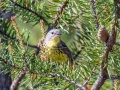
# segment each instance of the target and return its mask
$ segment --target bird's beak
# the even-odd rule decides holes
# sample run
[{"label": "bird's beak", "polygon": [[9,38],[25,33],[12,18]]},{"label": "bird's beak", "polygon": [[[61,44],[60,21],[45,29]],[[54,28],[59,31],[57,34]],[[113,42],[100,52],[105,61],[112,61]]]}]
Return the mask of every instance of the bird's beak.
[{"label": "bird's beak", "polygon": [[61,35],[61,33],[60,33],[56,35]]},{"label": "bird's beak", "polygon": [[61,33],[60,32],[56,32],[56,35],[61,35]]}]

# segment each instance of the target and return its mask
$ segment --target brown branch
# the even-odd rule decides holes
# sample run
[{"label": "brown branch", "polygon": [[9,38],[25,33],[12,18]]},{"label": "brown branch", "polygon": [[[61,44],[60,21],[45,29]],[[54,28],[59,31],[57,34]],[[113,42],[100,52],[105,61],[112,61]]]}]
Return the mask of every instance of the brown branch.
[{"label": "brown branch", "polygon": [[97,79],[93,85],[91,89],[92,90],[99,90],[100,88],[104,83],[107,78],[108,74],[107,68],[107,64],[108,60],[106,59],[108,59],[108,55],[112,48],[115,42],[116,35],[115,26],[114,24],[112,27],[112,29],[109,36],[107,43],[106,41],[106,46],[104,50],[103,56],[101,62],[102,60],[100,68],[100,72]]},{"label": "brown branch", "polygon": [[[105,47],[101,62],[100,71],[100,72],[97,79],[93,85],[91,89],[92,90],[99,90],[100,88],[104,83],[107,78],[108,74],[107,68],[108,56],[109,52],[111,51],[113,46],[115,42],[116,36],[116,30],[115,29],[116,25],[114,23],[111,27],[111,31],[109,35],[108,41],[106,43],[106,47]],[[116,22],[115,20],[114,22]]]},{"label": "brown branch", "polygon": [[52,25],[55,27],[57,26],[57,23],[60,18],[60,16],[62,13],[64,9],[67,5],[68,4],[68,0],[66,0],[61,6],[60,4],[58,11],[55,15],[53,19]]},{"label": "brown branch", "polygon": [[36,12],[32,10],[27,7],[21,5],[17,3],[12,0],[10,0],[13,4],[14,2],[14,6],[15,5],[28,11],[32,13],[41,19],[43,19],[46,24],[48,24],[47,20],[42,16],[40,15]]},{"label": "brown branch", "polygon": [[24,61],[23,64],[24,64],[23,69],[24,70],[20,71],[20,74],[14,79],[10,88],[10,90],[17,90],[17,89],[19,85],[21,80],[22,80],[26,73],[25,71],[27,71],[28,64],[26,59],[25,56],[25,50],[23,42],[21,35],[19,31],[19,29],[16,22],[14,17],[11,17],[12,23],[17,35],[18,40],[22,51],[21,54],[22,52],[22,57]]},{"label": "brown branch", "polygon": [[[8,34],[2,31],[4,30],[0,29],[0,34],[8,38],[18,42],[18,39],[16,39],[12,37]],[[38,49],[38,46],[36,45],[32,45],[23,41],[23,44],[32,48]],[[7,40],[4,39],[0,39],[0,43],[2,43]]]},{"label": "brown branch", "polygon": [[[113,75],[115,76],[110,76],[110,79],[114,80],[115,79],[120,79],[120,76],[117,76]],[[108,76],[108,78],[109,78],[109,77]]]},{"label": "brown branch", "polygon": [[19,75],[14,79],[11,85],[10,90],[17,90],[18,86],[19,85],[21,80],[22,80],[26,73],[23,71],[21,71]]},{"label": "brown branch", "polygon": [[117,16],[118,8],[118,4],[117,0],[114,0],[114,2],[115,12],[113,16],[114,16],[113,20],[111,21],[113,22],[111,26],[111,32],[110,33],[107,41],[106,44],[102,58],[101,62],[100,71],[98,76],[91,89],[92,90],[99,90],[104,83],[107,78],[109,75],[108,76],[107,65],[109,52],[111,51],[114,44],[115,44],[116,36],[116,27],[118,27],[118,20],[117,22],[118,14]]},{"label": "brown branch", "polygon": [[15,78],[14,79],[11,85],[10,90],[17,90],[18,87],[21,81],[26,74],[26,73],[28,70],[27,69],[28,65],[26,59],[25,58],[25,54],[23,52],[23,56],[22,56],[24,60],[23,64],[24,62],[24,66],[22,70],[21,70],[19,75]]},{"label": "brown branch", "polygon": [[9,59],[8,61],[0,57],[0,61],[9,66],[15,69],[20,70],[22,69],[18,67],[17,66],[13,65],[9,62],[8,63]]},{"label": "brown branch", "polygon": [[90,0],[90,5],[91,3],[93,17],[94,17],[94,22],[97,30],[99,27],[99,23],[97,17],[95,5],[95,0]]}]

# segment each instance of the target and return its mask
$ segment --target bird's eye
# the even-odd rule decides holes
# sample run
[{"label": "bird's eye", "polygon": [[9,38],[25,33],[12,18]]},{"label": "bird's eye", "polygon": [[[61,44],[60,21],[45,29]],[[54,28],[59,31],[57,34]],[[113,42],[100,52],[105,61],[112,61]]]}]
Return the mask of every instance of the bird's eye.
[{"label": "bird's eye", "polygon": [[54,32],[51,33],[54,34]]}]

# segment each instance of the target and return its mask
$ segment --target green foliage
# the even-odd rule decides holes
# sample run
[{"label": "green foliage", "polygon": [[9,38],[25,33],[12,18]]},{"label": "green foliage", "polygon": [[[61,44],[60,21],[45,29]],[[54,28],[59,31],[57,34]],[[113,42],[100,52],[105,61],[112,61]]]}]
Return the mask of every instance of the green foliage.
[{"label": "green foliage", "polygon": [[[28,67],[27,65],[27,67],[28,71],[26,75],[22,80],[19,87],[19,90],[24,90],[22,89],[33,87],[37,89],[35,90],[65,90],[70,87],[70,90],[75,90],[76,86],[69,81],[62,77],[63,76],[82,84],[86,81],[91,74],[94,67],[96,67],[96,69],[89,82],[88,83],[92,85],[96,79],[99,72],[100,62],[101,64],[101,58],[104,47],[104,46],[97,38],[97,32],[94,22],[95,24],[93,17],[90,2],[89,0],[69,0],[69,1],[66,7],[64,8],[59,20],[57,21],[58,23],[56,27],[60,29],[63,33],[64,34],[62,38],[64,41],[69,47],[73,55],[73,58],[80,50],[80,53],[76,59],[76,63],[72,71],[68,70],[68,64],[64,63],[59,64],[52,61],[48,62],[50,61],[46,58],[47,59],[42,59],[40,58],[41,52],[38,56],[34,56],[35,50],[31,48],[28,46],[28,42],[31,33],[29,33],[29,29],[25,29],[28,27],[20,26],[19,25],[21,20],[24,24],[31,23],[29,27],[39,24],[41,18],[45,21],[45,27],[48,27],[52,21],[53,18],[58,11],[58,7],[66,0],[28,0],[28,4],[26,8],[26,0],[15,0],[15,2],[16,3],[10,2],[14,0],[4,0],[4,1],[0,3],[0,8],[9,12],[13,12],[18,21],[17,23],[19,27],[24,30],[20,30],[21,36],[23,40],[23,42],[27,42],[27,45],[24,45],[24,57],[23,55],[21,47],[16,33],[12,25],[11,21],[5,19],[5,18],[1,17],[2,23],[0,26],[2,29],[2,34],[0,31],[0,38],[5,39],[5,42],[1,43],[0,44],[0,57],[3,58],[12,65],[14,65],[21,69],[18,69],[7,64],[3,64],[2,60],[0,65],[7,66],[6,70],[11,68],[11,77],[14,79],[18,74],[20,70],[24,67],[25,61],[26,59]],[[113,17],[114,9],[113,5],[113,1],[109,0],[104,0],[99,1],[97,0],[96,3],[96,7],[98,20],[101,25],[105,25],[109,30],[111,22],[111,21]],[[119,56],[120,51],[118,46],[114,46],[113,50],[110,53],[108,63],[107,62],[109,74],[110,76],[115,75],[119,75],[120,68],[120,64],[119,62],[120,54]],[[103,86],[101,90],[105,90],[106,88],[110,88],[110,84],[111,80],[109,80]],[[58,76],[55,74],[58,74],[62,76]],[[33,38],[33,40],[37,38],[31,37]],[[119,36],[119,31],[118,33],[118,38]],[[56,75],[50,75],[52,74],[50,73],[54,74]],[[39,38],[36,39],[39,40]]]}]

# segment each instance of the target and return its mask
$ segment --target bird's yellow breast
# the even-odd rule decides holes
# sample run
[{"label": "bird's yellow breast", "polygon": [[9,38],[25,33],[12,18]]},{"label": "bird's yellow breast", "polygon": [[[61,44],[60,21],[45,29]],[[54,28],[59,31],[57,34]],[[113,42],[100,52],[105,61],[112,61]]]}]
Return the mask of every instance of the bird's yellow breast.
[{"label": "bird's yellow breast", "polygon": [[56,38],[55,39],[50,41],[46,43],[45,50],[46,55],[52,60],[59,62],[66,62],[68,60],[68,56],[65,54],[64,53],[64,52],[59,50],[57,47],[57,44],[59,40],[60,42],[59,38],[60,37]]}]

